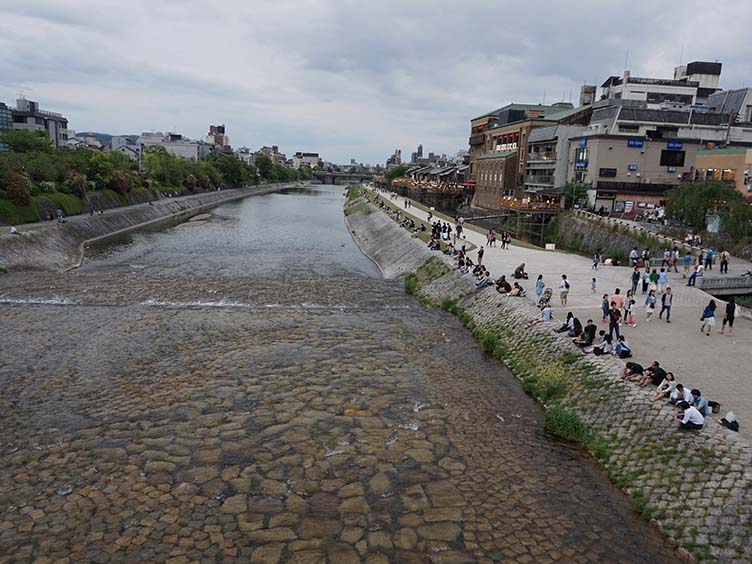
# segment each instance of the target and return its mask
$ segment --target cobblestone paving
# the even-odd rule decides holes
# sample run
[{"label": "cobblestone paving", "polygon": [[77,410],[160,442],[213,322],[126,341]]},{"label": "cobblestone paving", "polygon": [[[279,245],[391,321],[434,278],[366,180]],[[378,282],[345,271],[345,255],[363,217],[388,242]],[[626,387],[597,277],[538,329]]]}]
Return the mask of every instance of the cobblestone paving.
[{"label": "cobblestone paving", "polygon": [[0,332],[3,336],[0,408],[0,562],[369,562],[673,562],[672,547],[637,515],[590,458],[544,435],[540,409],[499,364],[484,357],[467,332],[448,314],[423,308],[396,284],[365,277],[307,278],[290,285],[277,278],[161,277],[149,273],[83,271],[62,276],[14,274],[0,277]]}]

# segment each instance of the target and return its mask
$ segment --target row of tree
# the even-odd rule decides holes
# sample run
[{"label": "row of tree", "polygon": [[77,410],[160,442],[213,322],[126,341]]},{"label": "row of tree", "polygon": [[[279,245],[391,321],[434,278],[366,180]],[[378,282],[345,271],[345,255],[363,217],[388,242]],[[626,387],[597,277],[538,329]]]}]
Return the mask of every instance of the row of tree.
[{"label": "row of tree", "polygon": [[222,187],[236,187],[264,182],[282,182],[311,178],[311,169],[293,170],[276,164],[264,156],[257,158],[255,166],[247,164],[230,155],[220,155],[197,161],[172,155],[159,145],[145,148],[139,172],[139,163],[116,151],[103,152],[87,149],[56,148],[42,133],[23,130],[0,131],[0,148],[3,144],[8,149],[0,152],[0,196],[19,206],[29,205],[32,197],[41,193],[57,191],[83,198],[88,191],[110,189],[124,196],[135,188],[155,188],[197,191],[206,191]]}]

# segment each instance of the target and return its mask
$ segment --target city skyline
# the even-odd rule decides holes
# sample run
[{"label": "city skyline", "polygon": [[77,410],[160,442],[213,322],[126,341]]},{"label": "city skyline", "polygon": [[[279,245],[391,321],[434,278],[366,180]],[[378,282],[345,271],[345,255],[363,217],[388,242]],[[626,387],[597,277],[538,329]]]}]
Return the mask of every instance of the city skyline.
[{"label": "city skyline", "polygon": [[[700,2],[685,3],[681,12],[646,2],[634,2],[615,28],[608,3],[580,2],[575,10],[535,2],[520,6],[471,2],[460,12],[445,12],[423,2],[361,6],[334,0],[305,4],[283,1],[273,6],[227,2],[210,8],[199,2],[131,3],[61,3],[46,1],[31,4],[9,0],[0,29],[0,47],[6,55],[0,62],[0,99],[11,105],[19,93],[67,116],[72,129],[120,134],[173,129],[192,138],[203,138],[209,123],[225,123],[234,147],[277,144],[287,152],[314,151],[334,162],[381,163],[398,147],[408,154],[420,143],[430,152],[452,154],[467,147],[468,119],[510,102],[576,101],[581,83],[601,84],[608,75],[621,75],[626,67],[636,76],[669,76],[681,60],[720,60],[724,65],[722,88],[747,87],[752,66],[738,45],[752,6],[731,0],[710,7]],[[478,33],[478,23],[494,21],[493,33]]]}]

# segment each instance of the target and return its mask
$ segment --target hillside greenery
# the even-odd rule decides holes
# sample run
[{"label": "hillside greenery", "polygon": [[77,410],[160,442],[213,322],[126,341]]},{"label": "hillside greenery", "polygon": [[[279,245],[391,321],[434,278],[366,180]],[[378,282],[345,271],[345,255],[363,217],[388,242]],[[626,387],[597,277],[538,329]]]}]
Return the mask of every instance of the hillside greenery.
[{"label": "hillside greenery", "polygon": [[107,152],[85,149],[55,148],[43,133],[23,130],[0,130],[0,143],[9,149],[0,152],[0,222],[21,223],[37,221],[47,216],[50,209],[61,208],[67,216],[89,209],[89,195],[96,193],[112,197],[124,204],[158,198],[160,193],[197,193],[252,184],[291,181],[310,176],[310,171],[298,171],[274,164],[269,158],[261,156],[256,161],[256,166],[246,164],[230,155],[220,155],[197,161],[171,155],[162,146],[147,147],[143,153],[140,172],[137,162],[116,151]]}]

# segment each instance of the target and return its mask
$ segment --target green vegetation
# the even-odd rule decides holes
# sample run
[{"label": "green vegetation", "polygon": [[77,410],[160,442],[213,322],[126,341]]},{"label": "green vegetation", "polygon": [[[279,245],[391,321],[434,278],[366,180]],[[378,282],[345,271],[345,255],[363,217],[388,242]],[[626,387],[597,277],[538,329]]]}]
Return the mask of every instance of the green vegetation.
[{"label": "green vegetation", "polygon": [[575,204],[584,204],[587,200],[587,188],[584,183],[570,180],[566,184],[563,189],[564,199],[565,200],[564,205],[565,209],[569,210],[573,209]]},{"label": "green vegetation", "polygon": [[275,165],[267,157],[259,157],[257,161],[258,169],[226,154],[197,161],[170,155],[163,147],[155,146],[147,148],[142,157],[142,172],[138,172],[138,163],[116,151],[104,153],[88,149],[55,148],[43,133],[24,130],[0,130],[0,143],[8,146],[10,151],[0,152],[0,221],[11,223],[23,223],[37,221],[59,206],[69,216],[85,209],[88,194],[92,192],[106,193],[124,204],[130,203],[130,194],[149,190],[156,194],[159,190],[174,193],[194,193],[214,190],[220,187],[232,188],[262,182],[285,182],[300,178],[298,171]]},{"label": "green vegetation", "polygon": [[583,441],[587,434],[586,428],[577,414],[555,405],[546,409],[544,419],[544,427],[551,433],[563,439],[571,441]]},{"label": "green vegetation", "polygon": [[408,168],[406,165],[401,165],[391,169],[385,173],[385,178],[390,186],[392,181],[397,178],[404,176]]}]

